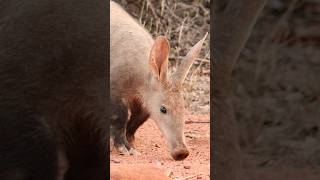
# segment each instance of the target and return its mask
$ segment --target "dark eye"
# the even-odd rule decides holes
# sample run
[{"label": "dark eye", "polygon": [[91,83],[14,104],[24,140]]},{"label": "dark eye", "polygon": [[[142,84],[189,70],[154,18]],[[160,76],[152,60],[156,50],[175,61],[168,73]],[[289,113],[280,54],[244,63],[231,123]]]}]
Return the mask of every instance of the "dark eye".
[{"label": "dark eye", "polygon": [[160,108],[160,112],[165,114],[167,111],[166,107],[162,106]]}]

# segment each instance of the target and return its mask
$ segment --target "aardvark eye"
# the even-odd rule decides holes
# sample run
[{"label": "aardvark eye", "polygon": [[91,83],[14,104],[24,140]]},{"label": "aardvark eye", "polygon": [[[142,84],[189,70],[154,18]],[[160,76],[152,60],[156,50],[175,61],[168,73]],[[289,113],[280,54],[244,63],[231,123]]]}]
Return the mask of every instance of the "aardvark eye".
[{"label": "aardvark eye", "polygon": [[162,106],[160,108],[160,112],[166,114],[167,112],[167,111],[166,107]]}]

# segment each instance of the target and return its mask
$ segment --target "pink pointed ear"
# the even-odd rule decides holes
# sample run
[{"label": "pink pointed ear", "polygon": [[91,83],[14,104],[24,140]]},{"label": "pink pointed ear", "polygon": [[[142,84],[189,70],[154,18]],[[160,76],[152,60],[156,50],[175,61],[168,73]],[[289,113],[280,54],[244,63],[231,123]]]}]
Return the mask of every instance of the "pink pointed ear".
[{"label": "pink pointed ear", "polygon": [[163,36],[160,36],[156,38],[153,46],[150,53],[149,60],[149,67],[150,69],[153,73],[157,80],[163,81],[166,80],[167,76],[168,64],[169,51],[170,47],[168,40]]}]

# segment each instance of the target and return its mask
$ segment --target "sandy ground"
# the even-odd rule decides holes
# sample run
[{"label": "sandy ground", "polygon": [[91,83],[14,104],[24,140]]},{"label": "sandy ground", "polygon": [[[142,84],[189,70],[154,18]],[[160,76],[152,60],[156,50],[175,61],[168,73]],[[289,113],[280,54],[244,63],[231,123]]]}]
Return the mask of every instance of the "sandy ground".
[{"label": "sandy ground", "polygon": [[210,178],[210,123],[209,125],[210,115],[193,115],[189,113],[186,116],[185,132],[186,142],[190,150],[190,154],[184,161],[175,161],[171,158],[165,141],[161,133],[152,120],[149,120],[138,129],[136,136],[135,145],[136,148],[142,155],[130,156],[119,155],[113,148],[110,157],[112,160],[110,163],[111,169],[114,164],[145,164],[158,167],[164,170],[171,179],[202,179],[206,180]]}]

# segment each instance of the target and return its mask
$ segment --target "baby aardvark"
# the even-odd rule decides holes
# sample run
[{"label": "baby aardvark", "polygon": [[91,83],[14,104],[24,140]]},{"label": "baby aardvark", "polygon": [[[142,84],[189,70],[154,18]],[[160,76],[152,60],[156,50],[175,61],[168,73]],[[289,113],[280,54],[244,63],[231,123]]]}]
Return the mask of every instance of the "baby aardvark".
[{"label": "baby aardvark", "polygon": [[118,5],[114,2],[110,2],[110,58],[111,62],[110,64],[111,106],[113,110],[111,120],[111,137],[113,138],[116,149],[121,152],[127,154],[136,152],[132,147],[136,130],[149,118],[153,119],[163,134],[168,143],[171,155],[175,160],[184,160],[189,154],[184,138],[184,101],[182,91],[182,84],[193,62],[200,52],[203,43],[207,35],[196,44],[191,49],[183,60],[175,73],[172,77],[168,77],[168,60],[170,47],[168,40],[163,36],[159,36],[154,41],[150,34],[142,27],[127,13]]}]

